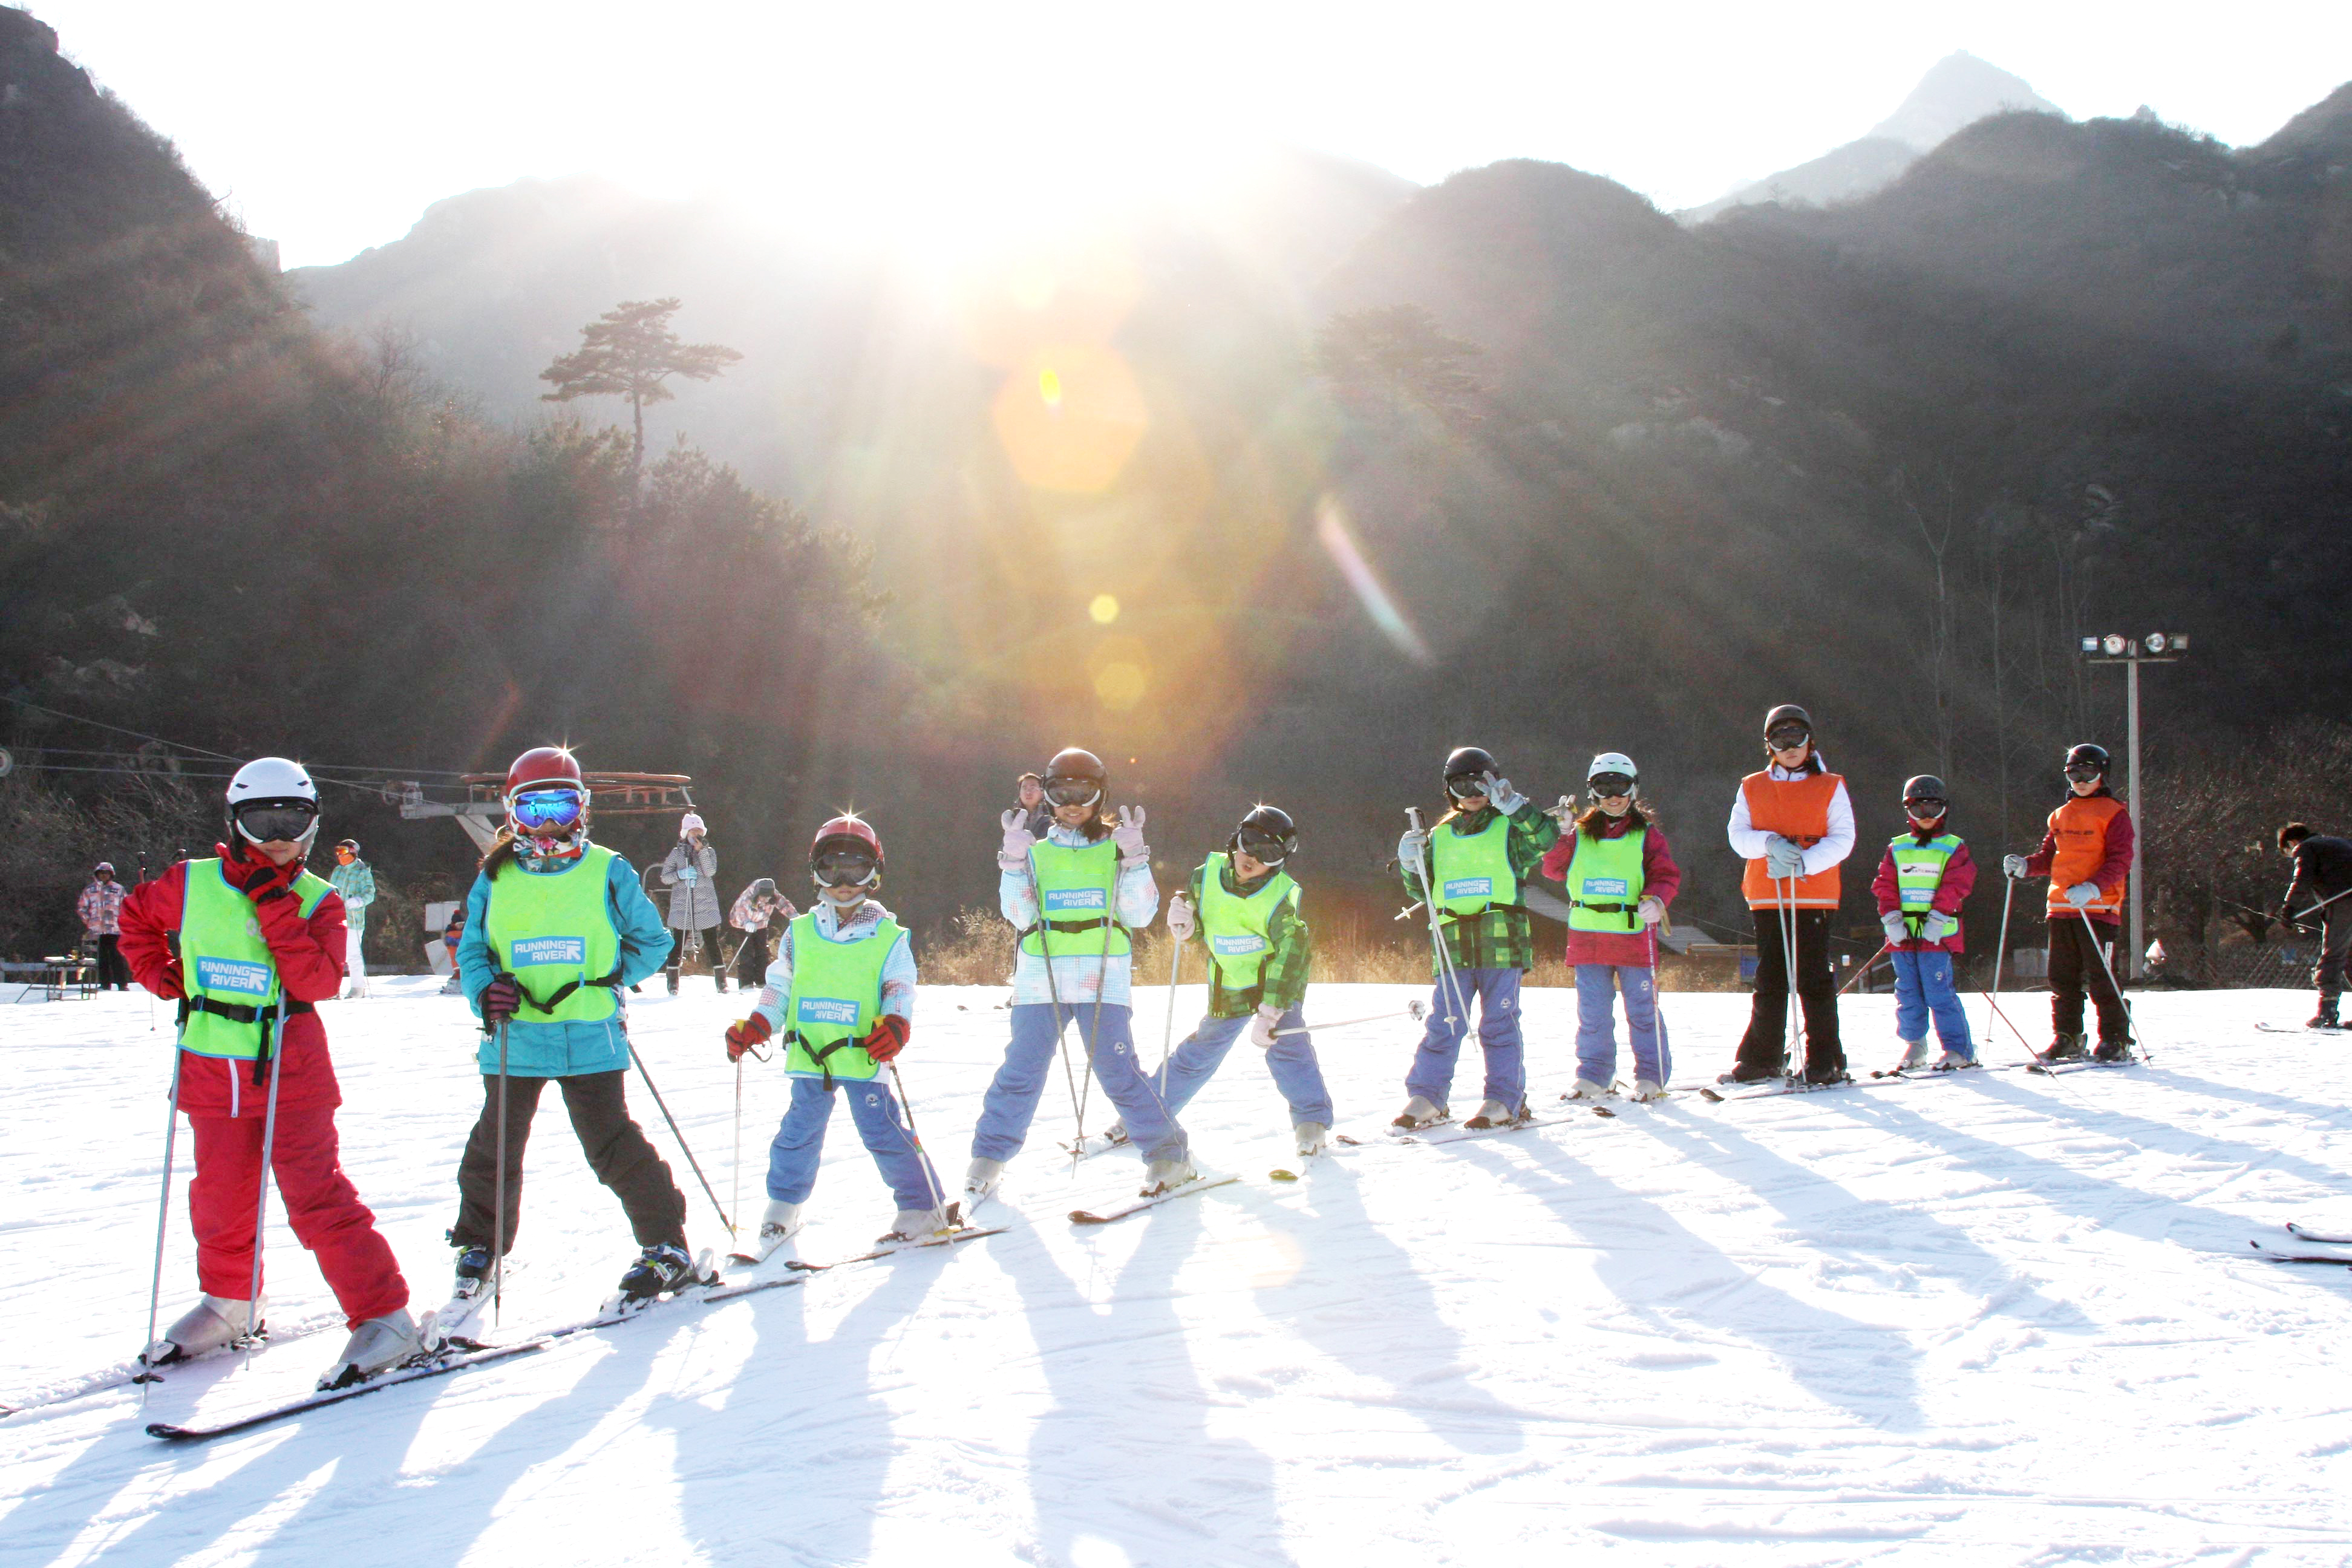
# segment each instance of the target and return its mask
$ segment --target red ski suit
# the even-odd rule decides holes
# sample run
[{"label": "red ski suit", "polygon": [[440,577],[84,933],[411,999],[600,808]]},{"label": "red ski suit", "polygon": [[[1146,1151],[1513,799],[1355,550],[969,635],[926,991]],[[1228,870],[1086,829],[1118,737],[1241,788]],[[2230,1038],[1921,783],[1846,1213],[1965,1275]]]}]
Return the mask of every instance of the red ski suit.
[{"label": "red ski suit", "polygon": [[[293,1232],[314,1257],[351,1325],[403,1309],[410,1294],[391,1249],[341,1166],[334,1112],[341,1100],[322,1021],[310,1010],[285,1019],[275,1058],[264,1068],[251,1061],[179,1052],[178,1102],[194,1132],[195,1174],[189,1190],[191,1221],[197,1243],[200,1289],[207,1294],[242,1301],[252,1289],[263,1136],[271,1072],[279,1079],[270,1166]],[[254,905],[257,922],[289,1000],[315,1003],[335,997],[343,977],[347,920],[341,898],[330,891],[305,921],[293,897],[269,899]],[[178,942],[189,866],[184,861],[131,892],[121,910],[121,952],[140,984],[168,1001],[184,996]]]}]

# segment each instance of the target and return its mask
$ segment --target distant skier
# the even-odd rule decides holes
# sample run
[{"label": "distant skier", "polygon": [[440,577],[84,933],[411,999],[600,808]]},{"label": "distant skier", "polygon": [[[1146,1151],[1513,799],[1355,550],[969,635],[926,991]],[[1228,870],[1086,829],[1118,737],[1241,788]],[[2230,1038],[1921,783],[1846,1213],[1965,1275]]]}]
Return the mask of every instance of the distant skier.
[{"label": "distant skier", "polygon": [[1930,1016],[1943,1051],[1935,1067],[1946,1070],[1975,1066],[1975,1053],[1965,1013],[1958,994],[1953,961],[1964,949],[1960,911],[1974,885],[1977,871],[1965,842],[1947,830],[1948,792],[1941,778],[1918,774],[1905,784],[1903,805],[1911,830],[1894,837],[1885,853],[1873,886],[1896,978],[1896,1033],[1905,1051],[1896,1070],[1926,1067]]},{"label": "distant skier", "polygon": [[1298,1153],[1311,1156],[1324,1149],[1334,1110],[1301,1012],[1311,969],[1311,934],[1300,913],[1300,889],[1286,867],[1297,851],[1297,833],[1287,812],[1260,804],[1244,816],[1223,851],[1210,854],[1192,875],[1187,893],[1171,898],[1167,913],[1169,931],[1180,942],[1200,937],[1210,959],[1209,1011],[1187,1037],[1173,1048],[1164,1069],[1164,1094],[1171,1115],[1182,1112],[1244,1033],[1264,1054],[1276,1089],[1287,1103]]},{"label": "distant skier", "polygon": [[772,879],[763,877],[746,886],[730,907],[728,923],[746,934],[730,968],[739,988],[751,989],[761,982],[772,960],[775,934],[800,911],[781,893]]},{"label": "distant skier", "polygon": [[369,995],[363,954],[367,909],[376,899],[376,887],[372,868],[361,858],[361,846],[356,839],[345,838],[335,846],[336,867],[328,879],[344,902],[348,921],[348,947],[344,996],[362,999]]},{"label": "distant skier", "polygon": [[772,1144],[767,1183],[769,1200],[751,1258],[762,1261],[798,1230],[815,1182],[836,1088],[845,1089],[854,1125],[897,1201],[898,1211],[880,1245],[919,1240],[945,1232],[955,1225],[938,1176],[880,1071],[903,1050],[910,1036],[918,975],[908,934],[872,895],[881,883],[885,853],[875,828],[853,814],[823,824],[811,845],[809,864],[818,895],[814,909],[790,921],[752,1012],[726,1030],[727,1056],[736,1062],[774,1036],[782,1043],[792,1101]]},{"label": "distant skier", "polygon": [[2278,830],[2277,847],[2293,858],[2294,870],[2279,909],[2281,923],[2308,928],[2315,919],[2320,938],[2320,954],[2312,974],[2318,994],[2318,1009],[2306,1026],[2316,1028],[2339,1028],[2338,1007],[2347,973],[2347,955],[2352,955],[2352,838],[2318,835],[2304,822],[2291,822]]},{"label": "distant skier", "polygon": [[686,1202],[667,1164],[627,1110],[625,1087],[632,1049],[620,988],[655,973],[669,944],[661,919],[627,861],[590,838],[590,795],[575,759],[562,747],[540,747],[523,752],[509,770],[504,792],[509,815],[468,894],[458,954],[462,987],[486,1030],[478,1051],[485,1100],[457,1172],[461,1208],[447,1238],[457,1250],[455,1300],[484,1305],[482,1285],[493,1273],[500,1030],[506,1035],[504,1243],[511,1252],[519,1227],[524,1151],[541,1093],[555,1082],[590,1167],[621,1202],[642,1251],[620,1280],[624,1296],[644,1300],[696,1281],[684,1226]]},{"label": "distant skier", "polygon": [[130,987],[131,974],[120,952],[121,911],[126,894],[110,862],[100,861],[92,870],[92,879],[77,898],[77,913],[84,927],[84,942],[94,951],[98,990],[105,990],[110,984],[126,992]]},{"label": "distant skier", "polygon": [[212,858],[182,861],[132,892],[121,909],[122,950],[141,985],[180,1005],[173,1099],[194,1131],[195,1174],[188,1194],[202,1299],[142,1354],[152,1365],[218,1351],[266,1324],[266,1298],[254,1292],[264,1152],[296,1237],[313,1254],[352,1332],[320,1387],[344,1386],[388,1368],[419,1349],[417,1330],[405,1309],[410,1293],[391,1249],[341,1166],[335,1111],[341,1099],[317,1003],[334,997],[341,981],[346,930],[341,899],[302,864],[320,829],[317,788],[300,763],[269,756],[240,766],[226,790],[225,838]]},{"label": "distant skier", "polygon": [[1777,1077],[1787,1070],[1786,1021],[1791,982],[1801,1007],[1805,1042],[1804,1077],[1812,1083],[1832,1083],[1849,1077],[1839,1032],[1835,985],[1828,947],[1829,925],[1841,898],[1840,864],[1853,852],[1856,829],[1845,780],[1828,770],[1814,743],[1810,716],[1801,707],[1785,703],[1769,710],[1763,724],[1767,767],[1742,779],[1727,824],[1727,837],[1734,851],[1748,861],[1741,887],[1755,921],[1758,958],[1751,1016],[1738,1048],[1733,1080],[1746,1082]]},{"label": "distant skier", "polygon": [[1434,1001],[1405,1084],[1409,1101],[1391,1124],[1403,1129],[1429,1125],[1448,1117],[1452,1084],[1474,1001],[1479,1009],[1478,1034],[1485,1059],[1484,1101],[1464,1126],[1477,1130],[1522,1121],[1528,1114],[1519,996],[1522,976],[1534,963],[1532,922],[1519,894],[1559,836],[1559,825],[1500,777],[1495,758],[1483,748],[1465,745],[1449,753],[1441,775],[1453,809],[1425,831],[1408,830],[1398,842],[1398,869],[1410,898],[1430,900],[1422,868],[1427,860],[1444,943],[1443,957],[1433,952]]},{"label": "distant skier", "polygon": [[1610,1093],[1616,1076],[1615,997],[1622,993],[1636,1075],[1635,1100],[1662,1099],[1671,1074],[1671,1053],[1658,1017],[1656,999],[1656,931],[1679,888],[1680,871],[1652,812],[1638,800],[1638,772],[1628,755],[1606,752],[1591,759],[1587,782],[1591,804],[1545,855],[1540,868],[1545,877],[1568,883],[1571,904],[1565,959],[1575,970],[1579,1008],[1578,1075],[1570,1098],[1596,1101]]},{"label": "distant skier", "polygon": [[2048,876],[2047,910],[2053,1039],[2042,1059],[2058,1061],[2082,1058],[2086,990],[2096,1006],[2100,1037],[2093,1057],[2101,1062],[2129,1059],[2131,1037],[2128,1014],[2115,983],[2114,956],[2132,856],[2135,828],[2127,808],[2108,788],[2109,753],[2096,744],[2082,743],[2067,752],[2063,767],[2070,796],[2050,815],[2043,841],[2032,856],[2005,856],[2003,868],[2011,879]]},{"label": "distant skier", "polygon": [[1055,820],[1045,839],[1034,838],[1018,806],[1001,816],[1000,907],[1018,932],[1009,1048],[982,1100],[966,1179],[967,1210],[996,1191],[1005,1163],[1023,1147],[1066,1026],[1075,1019],[1097,1079],[1147,1163],[1143,1193],[1150,1196],[1195,1180],[1185,1133],[1136,1060],[1131,1023],[1131,931],[1147,928],[1159,910],[1142,808],[1123,806],[1108,815],[1107,771],[1096,754],[1074,746],[1055,754],[1045,775],[1045,791]]},{"label": "distant skier", "polygon": [[718,992],[729,989],[719,943],[720,916],[718,885],[718,861],[715,849],[709,842],[703,817],[689,811],[681,819],[679,842],[673,846],[658,870],[661,883],[672,889],[667,921],[674,943],[666,966],[668,993],[676,995],[689,932],[704,950]]}]

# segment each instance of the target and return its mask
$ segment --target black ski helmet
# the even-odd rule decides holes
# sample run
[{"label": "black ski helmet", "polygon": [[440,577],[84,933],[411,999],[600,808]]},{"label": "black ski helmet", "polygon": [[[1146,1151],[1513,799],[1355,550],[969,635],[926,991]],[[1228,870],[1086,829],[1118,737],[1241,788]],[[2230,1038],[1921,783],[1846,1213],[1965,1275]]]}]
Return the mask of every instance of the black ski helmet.
[{"label": "black ski helmet", "polygon": [[1481,747],[1464,746],[1454,749],[1446,758],[1442,775],[1449,794],[1459,799],[1462,794],[1454,789],[1454,780],[1475,781],[1481,787],[1466,792],[1472,794],[1483,794],[1483,782],[1486,775],[1499,773],[1499,769],[1492,754]]},{"label": "black ski helmet", "polygon": [[1243,817],[1228,844],[1228,852],[1246,848],[1255,858],[1269,866],[1280,866],[1298,849],[1296,827],[1292,817],[1280,808],[1261,804],[1255,805]]},{"label": "black ski helmet", "polygon": [[1949,799],[1944,781],[1934,775],[1922,774],[1912,777],[1904,786],[1903,803],[1907,808],[1916,802],[1932,800],[1939,806],[1948,806]]},{"label": "black ski helmet", "polygon": [[2078,767],[2094,767],[2103,778],[2111,767],[2111,756],[2105,748],[2094,743],[2085,742],[2074,745],[2067,752],[2063,769],[2070,772]]},{"label": "black ski helmet", "polygon": [[1093,752],[1078,747],[1067,747],[1055,753],[1045,771],[1043,782],[1049,803],[1056,805],[1082,804],[1076,799],[1063,801],[1056,798],[1057,785],[1066,794],[1073,784],[1091,784],[1097,805],[1108,791],[1108,773],[1102,760]]},{"label": "black ski helmet", "polygon": [[1774,707],[1765,716],[1761,732],[1768,740],[1774,729],[1791,723],[1801,726],[1809,741],[1813,731],[1809,712],[1799,705],[1784,703]]}]

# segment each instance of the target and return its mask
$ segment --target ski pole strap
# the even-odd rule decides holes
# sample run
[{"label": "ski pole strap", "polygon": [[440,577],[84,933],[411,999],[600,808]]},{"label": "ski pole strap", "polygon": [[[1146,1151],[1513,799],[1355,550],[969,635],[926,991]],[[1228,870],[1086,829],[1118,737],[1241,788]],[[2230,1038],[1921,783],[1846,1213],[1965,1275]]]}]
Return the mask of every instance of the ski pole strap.
[{"label": "ski pole strap", "polygon": [[780,1037],[788,1053],[791,1047],[796,1045],[805,1051],[823,1074],[823,1089],[830,1094],[836,1086],[827,1060],[833,1053],[859,1044],[855,1037],[845,1036],[825,1046],[818,1047],[795,1028]]}]

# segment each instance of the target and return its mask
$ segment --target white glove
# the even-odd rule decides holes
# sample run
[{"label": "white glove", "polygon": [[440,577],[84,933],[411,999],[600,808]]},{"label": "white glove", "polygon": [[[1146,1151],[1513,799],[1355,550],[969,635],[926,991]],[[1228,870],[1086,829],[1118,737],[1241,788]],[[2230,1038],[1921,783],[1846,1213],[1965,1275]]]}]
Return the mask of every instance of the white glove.
[{"label": "white glove", "polygon": [[1261,1003],[1257,1007],[1249,1029],[1250,1042],[1262,1049],[1270,1049],[1276,1042],[1275,1031],[1283,1011],[1272,1003]]},{"label": "white glove", "polygon": [[1492,805],[1506,816],[1512,815],[1527,805],[1526,797],[1517,793],[1509,782],[1490,772],[1484,776],[1486,796]]},{"label": "white glove", "polygon": [[1171,935],[1181,941],[1188,941],[1195,931],[1194,914],[1185,897],[1180,893],[1171,897],[1166,910],[1166,923]]},{"label": "white glove", "polygon": [[1422,869],[1429,836],[1425,829],[1409,829],[1401,836],[1398,845],[1397,858],[1402,866],[1418,871]]},{"label": "white glove", "polygon": [[2025,879],[2029,875],[2027,856],[2011,854],[2004,857],[2001,863],[2004,875],[2012,879]]},{"label": "white glove", "polygon": [[2065,897],[2069,903],[2078,909],[2084,908],[2100,899],[2101,890],[2095,883],[2085,881],[2070,886],[2065,891]]},{"label": "white glove", "polygon": [[1956,916],[1943,911],[1931,911],[1923,923],[1922,940],[1930,943],[1938,943],[1948,939],[1957,933],[1959,928],[1959,921]]},{"label": "white glove", "polygon": [[1577,809],[1572,797],[1563,794],[1556,806],[1546,809],[1544,815],[1553,818],[1564,831],[1571,825],[1577,814]]},{"label": "white glove", "polygon": [[1644,895],[1638,902],[1636,911],[1638,919],[1646,925],[1655,925],[1661,923],[1665,916],[1665,907],[1662,900],[1654,896]]},{"label": "white glove", "polygon": [[1911,939],[1912,935],[1904,916],[1898,911],[1888,911],[1881,915],[1882,924],[1890,945],[1898,945]]},{"label": "white glove", "polygon": [[1132,861],[1148,858],[1149,847],[1144,838],[1145,809],[1140,806],[1121,805],[1118,810],[1116,826],[1111,836],[1123,860]]},{"label": "white glove", "polygon": [[1775,880],[1801,877],[1805,874],[1801,847],[1792,841],[1777,834],[1768,836],[1766,859],[1768,874]]},{"label": "white glove", "polygon": [[999,858],[1003,862],[1025,862],[1035,839],[1034,835],[1026,827],[1027,813],[1016,808],[1005,811],[999,819],[1003,837]]}]

